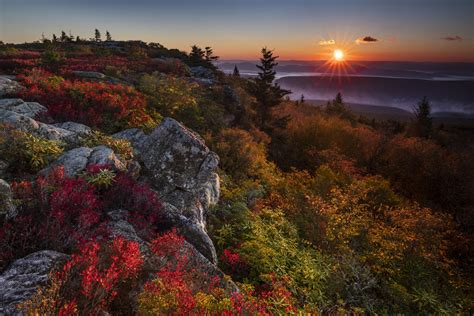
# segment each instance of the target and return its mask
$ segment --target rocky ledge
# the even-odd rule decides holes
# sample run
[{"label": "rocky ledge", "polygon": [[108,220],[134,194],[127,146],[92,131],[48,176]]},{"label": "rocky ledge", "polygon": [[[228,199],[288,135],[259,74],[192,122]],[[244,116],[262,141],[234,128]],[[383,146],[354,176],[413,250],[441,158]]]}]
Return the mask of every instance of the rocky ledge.
[{"label": "rocky ledge", "polygon": [[[205,144],[201,137],[173,119],[165,118],[149,135],[138,129],[129,129],[113,135],[116,138],[129,140],[133,146],[135,154],[133,167],[140,180],[151,185],[162,203],[165,216],[170,224],[186,239],[185,247],[191,255],[193,268],[198,267],[210,275],[222,277],[223,273],[216,266],[217,261],[215,248],[206,231],[206,215],[212,206],[218,202],[220,192],[219,179],[217,172],[219,158]],[[110,148],[103,146],[91,148],[78,146],[80,137],[91,133],[91,129],[84,125],[72,122],[49,124],[41,122],[36,117],[47,109],[40,104],[19,99],[0,99],[0,124],[7,124],[39,137],[63,141],[70,149],[38,174],[46,174],[55,166],[63,165],[66,175],[71,177],[76,175],[92,164],[108,164],[121,171],[127,171],[130,167],[130,162],[126,162]],[[13,314],[17,303],[29,298],[41,284],[47,280],[48,275],[55,263],[65,258],[65,254],[57,253],[46,249],[29,255],[12,263],[0,276],[0,313]],[[127,210],[111,211],[109,226],[114,235],[137,241],[148,255],[147,243],[139,238],[127,218]],[[16,216],[17,213],[13,204],[9,184],[1,179],[0,186],[1,196],[0,207],[1,213],[6,217]],[[14,82],[4,77],[0,83],[4,90],[18,88]],[[233,282],[224,281],[223,286],[232,291],[239,291]],[[153,261],[152,270],[158,270],[167,260]],[[195,286],[204,286],[200,280]]]}]

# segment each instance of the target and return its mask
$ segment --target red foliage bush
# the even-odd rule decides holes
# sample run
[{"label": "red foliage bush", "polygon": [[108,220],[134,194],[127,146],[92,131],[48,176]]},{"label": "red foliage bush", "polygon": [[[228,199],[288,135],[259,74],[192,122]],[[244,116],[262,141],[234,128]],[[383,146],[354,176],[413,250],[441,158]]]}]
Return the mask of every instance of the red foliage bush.
[{"label": "red foliage bush", "polygon": [[63,293],[62,299],[71,299],[67,305],[56,302],[65,315],[69,315],[68,311],[73,311],[77,308],[82,314],[93,315],[104,309],[106,310],[111,302],[119,296],[128,295],[128,293],[121,293],[120,290],[124,288],[126,283],[136,279],[143,265],[143,260],[138,243],[133,241],[127,241],[121,237],[117,237],[112,240],[99,242],[95,241],[82,244],[77,252],[73,254],[60,271],[56,273],[54,282],[59,283],[60,289]]},{"label": "red foliage bush", "polygon": [[150,239],[154,234],[158,226],[163,223],[163,219],[162,206],[156,195],[147,184],[137,182],[127,174],[119,174],[115,179],[114,184],[104,196],[103,201],[109,204],[108,208],[122,208],[130,211],[130,221],[134,226],[141,237],[145,239]]},{"label": "red foliage bush", "polygon": [[32,51],[19,51],[15,52],[0,54],[0,73],[10,74],[15,73],[21,73],[26,69],[30,69],[39,65],[40,61],[40,53]]},{"label": "red foliage bush", "polygon": [[152,60],[147,58],[131,59],[124,56],[98,56],[91,54],[76,54],[65,59],[64,64],[61,68],[60,73],[67,74],[73,71],[87,71],[106,72],[109,67],[113,68],[124,73],[131,71],[138,72],[152,72],[158,69],[156,63]]},{"label": "red foliage bush", "polygon": [[[219,277],[212,278],[209,287],[203,291],[194,289],[191,284],[199,280],[197,267],[190,265],[190,254],[183,249],[184,239],[173,230],[154,239],[151,244],[151,249],[156,255],[174,258],[156,274],[156,279],[145,284],[144,289],[139,298],[140,311],[146,314],[195,315],[260,315],[287,314],[296,312],[294,299],[290,291],[286,290],[285,283],[289,280],[278,280],[273,276],[269,276],[269,282],[256,291],[252,288],[243,286],[240,293],[228,293],[218,285],[223,283]],[[229,249],[224,255],[233,263],[241,262],[239,257]],[[210,276],[204,275],[205,279],[209,280]]]},{"label": "red foliage bush", "polygon": [[52,74],[40,69],[35,69],[19,77],[26,88],[21,91],[19,97],[29,101],[36,101],[46,106],[50,115],[55,119],[61,121],[73,121],[100,128],[106,131],[111,132],[130,127],[146,127],[154,122],[145,110],[146,104],[143,95],[131,87],[118,84],[113,84],[93,82],[64,80],[60,77],[56,77]]},{"label": "red foliage bush", "polygon": [[[0,269],[12,260],[37,250],[49,248],[64,252],[72,251],[80,244],[94,240],[99,236],[108,236],[105,222],[101,219],[104,212],[122,207],[130,211],[132,222],[140,236],[149,238],[155,234],[162,220],[162,208],[154,192],[146,184],[140,184],[125,174],[117,175],[111,187],[107,189],[97,188],[82,178],[66,178],[62,167],[54,169],[47,177],[39,177],[36,181],[28,182],[13,183],[14,196],[21,201],[20,210],[20,215],[13,219],[4,222],[0,229]],[[90,174],[106,166],[89,166]]]}]

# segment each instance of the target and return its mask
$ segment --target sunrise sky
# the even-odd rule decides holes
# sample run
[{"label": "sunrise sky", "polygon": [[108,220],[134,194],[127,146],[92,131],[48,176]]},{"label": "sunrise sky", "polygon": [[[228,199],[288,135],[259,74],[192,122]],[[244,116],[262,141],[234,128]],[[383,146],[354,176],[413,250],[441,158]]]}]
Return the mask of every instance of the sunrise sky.
[{"label": "sunrise sky", "polygon": [[211,46],[222,59],[256,59],[262,46],[273,48],[282,59],[318,60],[328,58],[328,54],[336,48],[343,49],[347,59],[358,60],[447,61],[474,61],[474,0],[362,0],[330,1],[308,0],[274,1],[252,0],[95,0],[74,0],[69,1],[47,0],[0,0],[0,40],[7,42],[20,42],[38,40],[43,32],[48,37],[63,30],[85,38],[91,38],[95,27],[104,33],[107,28],[115,39],[139,39],[150,42],[158,42],[168,47],[189,51],[190,45]]}]

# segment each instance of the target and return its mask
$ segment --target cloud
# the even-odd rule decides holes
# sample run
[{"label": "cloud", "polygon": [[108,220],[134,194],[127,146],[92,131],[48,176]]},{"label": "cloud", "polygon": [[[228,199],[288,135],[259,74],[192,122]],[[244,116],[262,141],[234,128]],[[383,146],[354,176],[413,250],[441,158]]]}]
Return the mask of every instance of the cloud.
[{"label": "cloud", "polygon": [[355,40],[356,44],[362,44],[373,43],[379,41],[375,38],[370,36],[366,36],[362,38],[358,38]]},{"label": "cloud", "polygon": [[442,39],[448,41],[462,41],[463,39],[463,38],[457,35],[455,36],[447,36],[440,39]]},{"label": "cloud", "polygon": [[335,45],[336,43],[334,39],[329,39],[331,40],[322,40],[317,43],[322,46],[329,45]]}]

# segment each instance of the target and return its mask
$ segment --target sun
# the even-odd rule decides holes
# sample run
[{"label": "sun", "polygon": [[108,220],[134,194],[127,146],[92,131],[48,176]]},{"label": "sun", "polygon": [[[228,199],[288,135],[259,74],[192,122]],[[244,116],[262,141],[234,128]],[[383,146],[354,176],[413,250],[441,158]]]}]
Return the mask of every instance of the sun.
[{"label": "sun", "polygon": [[344,53],[343,51],[339,49],[335,49],[333,52],[333,57],[335,61],[340,61],[344,60]]}]

